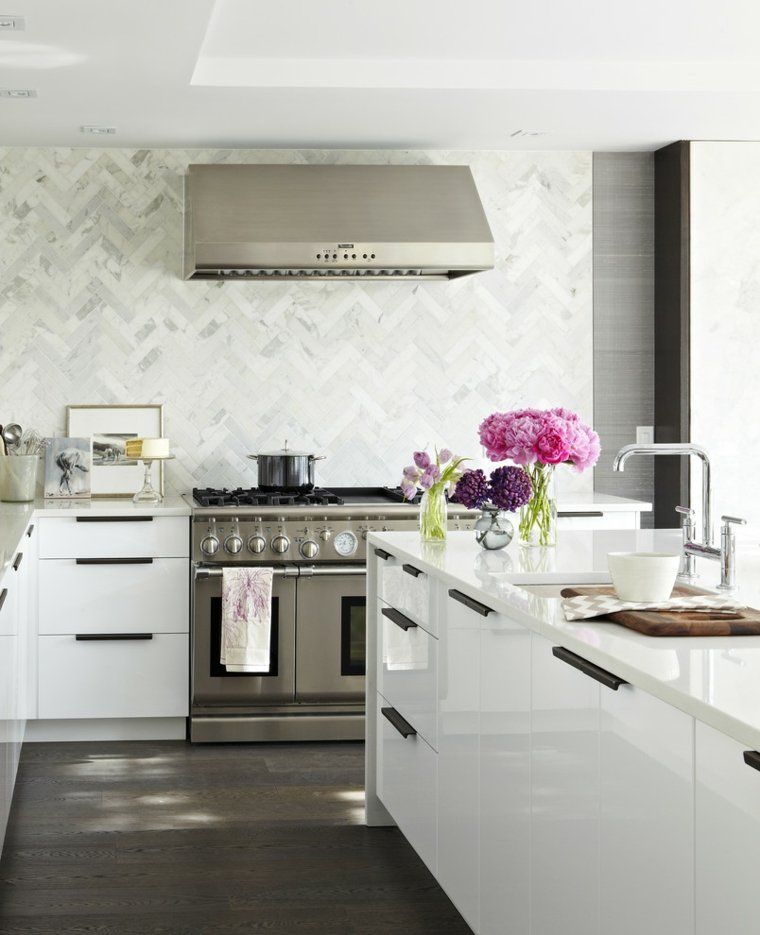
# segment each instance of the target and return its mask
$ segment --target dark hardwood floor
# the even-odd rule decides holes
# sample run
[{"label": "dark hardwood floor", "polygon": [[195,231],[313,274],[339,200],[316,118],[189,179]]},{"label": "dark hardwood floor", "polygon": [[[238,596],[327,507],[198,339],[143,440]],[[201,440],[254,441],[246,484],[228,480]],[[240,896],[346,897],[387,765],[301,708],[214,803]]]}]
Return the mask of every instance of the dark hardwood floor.
[{"label": "dark hardwood floor", "polygon": [[396,828],[366,828],[363,822],[363,748],[362,744],[192,745],[176,742],[45,743],[24,745],[6,842],[0,864],[0,934],[7,935],[180,935],[259,932],[304,933],[311,935],[429,935],[470,935],[470,930]]}]

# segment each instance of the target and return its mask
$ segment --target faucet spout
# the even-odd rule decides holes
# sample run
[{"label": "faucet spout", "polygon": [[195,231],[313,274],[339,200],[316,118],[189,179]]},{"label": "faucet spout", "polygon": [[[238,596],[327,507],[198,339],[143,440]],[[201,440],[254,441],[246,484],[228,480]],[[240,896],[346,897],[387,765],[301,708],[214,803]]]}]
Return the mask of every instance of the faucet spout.
[{"label": "faucet spout", "polygon": [[712,544],[711,472],[708,452],[701,446],[689,443],[669,443],[635,444],[623,446],[613,460],[612,468],[616,471],[624,471],[625,460],[634,455],[661,455],[696,456],[702,461],[702,504],[703,544],[707,546]]}]

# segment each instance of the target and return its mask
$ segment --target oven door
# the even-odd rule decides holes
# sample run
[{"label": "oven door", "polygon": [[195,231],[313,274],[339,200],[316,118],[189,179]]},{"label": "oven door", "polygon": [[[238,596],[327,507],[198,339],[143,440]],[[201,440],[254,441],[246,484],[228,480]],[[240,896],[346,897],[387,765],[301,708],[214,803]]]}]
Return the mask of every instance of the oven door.
[{"label": "oven door", "polygon": [[322,566],[300,569],[297,598],[296,665],[296,702],[351,702],[364,700],[366,651],[366,566]]},{"label": "oven door", "polygon": [[295,641],[295,596],[298,571],[295,566],[275,568],[272,596],[272,627],[270,649],[270,670],[267,674],[255,673],[228,672],[220,662],[221,634],[221,599],[222,583],[221,566],[206,566],[196,563],[193,568],[192,695],[192,705],[231,705],[235,706],[268,705],[275,703],[293,703],[295,688],[294,651]]}]

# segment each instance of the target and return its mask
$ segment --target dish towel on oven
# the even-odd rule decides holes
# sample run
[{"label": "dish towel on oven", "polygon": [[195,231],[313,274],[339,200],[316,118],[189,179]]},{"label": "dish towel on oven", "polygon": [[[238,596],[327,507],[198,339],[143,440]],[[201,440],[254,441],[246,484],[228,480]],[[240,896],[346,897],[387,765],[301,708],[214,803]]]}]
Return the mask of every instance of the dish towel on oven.
[{"label": "dish towel on oven", "polygon": [[230,672],[270,672],[271,603],[273,574],[273,568],[252,568],[224,567],[222,571],[222,609],[220,662]]}]

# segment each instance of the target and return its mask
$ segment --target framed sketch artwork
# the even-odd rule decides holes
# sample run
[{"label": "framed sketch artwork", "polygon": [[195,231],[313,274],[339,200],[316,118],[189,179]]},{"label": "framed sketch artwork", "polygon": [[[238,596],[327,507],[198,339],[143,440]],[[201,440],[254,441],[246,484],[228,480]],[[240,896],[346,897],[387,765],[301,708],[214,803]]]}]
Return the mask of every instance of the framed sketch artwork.
[{"label": "framed sketch artwork", "polygon": [[46,439],[44,478],[44,498],[76,499],[89,498],[91,494],[91,443],[89,438],[53,437]]},{"label": "framed sketch artwork", "polygon": [[[163,435],[163,405],[71,405],[67,407],[67,432],[68,436],[91,437],[92,443],[91,491],[93,497],[130,497],[142,487],[145,472],[142,462],[125,457],[126,441],[131,438],[157,438]],[[151,479],[153,487],[163,495],[163,463],[155,460],[151,466]]]}]

